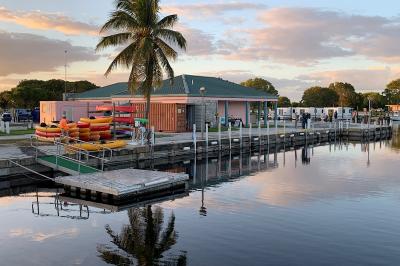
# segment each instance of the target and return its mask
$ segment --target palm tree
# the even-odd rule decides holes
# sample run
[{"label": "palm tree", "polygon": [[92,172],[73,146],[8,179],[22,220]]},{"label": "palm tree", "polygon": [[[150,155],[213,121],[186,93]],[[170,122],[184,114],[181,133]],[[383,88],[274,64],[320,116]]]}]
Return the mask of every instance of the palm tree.
[{"label": "palm tree", "polygon": [[175,217],[173,213],[170,217],[166,228],[162,230],[164,219],[162,209],[157,206],[153,212],[151,205],[144,208],[133,208],[128,210],[129,225],[123,226],[120,234],[115,233],[108,224],[106,227],[106,231],[111,238],[111,242],[118,248],[114,248],[108,245],[99,245],[97,248],[101,258],[107,263],[117,265],[133,265],[136,259],[137,265],[186,265],[186,253],[184,252],[177,256],[168,256],[162,255],[167,251],[176,243],[177,238],[177,234],[174,229],[175,225]]},{"label": "palm tree", "polygon": [[111,15],[109,19],[101,28],[100,33],[105,33],[111,31],[116,33],[108,36],[102,37],[96,48],[96,51],[102,50],[111,46],[119,46],[124,45],[125,47],[114,59],[105,73],[106,77],[117,67],[122,66],[131,69],[128,82],[128,86],[132,94],[141,91],[147,102],[146,109],[146,118],[148,118],[150,107],[150,100],[152,89],[161,86],[164,71],[172,83],[174,76],[174,72],[169,62],[170,59],[175,60],[178,54],[176,50],[170,46],[186,50],[186,41],[182,34],[172,29],[178,19],[177,15],[168,15],[160,20],[160,11],[159,0],[116,0],[116,9]]}]

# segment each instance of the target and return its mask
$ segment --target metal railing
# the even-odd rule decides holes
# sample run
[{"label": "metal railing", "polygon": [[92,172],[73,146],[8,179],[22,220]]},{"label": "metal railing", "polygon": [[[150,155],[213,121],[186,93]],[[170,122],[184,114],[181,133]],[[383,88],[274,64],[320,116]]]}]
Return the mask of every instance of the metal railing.
[{"label": "metal railing", "polygon": [[[104,164],[112,160],[113,153],[112,149],[105,147],[100,144],[96,144],[79,140],[77,139],[66,136],[61,138],[55,138],[54,143],[57,151],[47,149],[39,148],[38,142],[38,138],[32,135],[31,140],[31,147],[35,148],[35,159],[38,159],[38,152],[40,151],[46,154],[54,155],[56,158],[56,167],[59,168],[59,158],[61,158],[75,162],[78,164],[78,174],[80,175],[81,166],[87,166],[91,167],[89,164],[89,158],[95,159],[99,161],[101,165],[101,171],[105,170],[104,169]],[[101,154],[101,156],[98,156],[91,154],[92,153],[84,148],[77,146],[81,144],[98,145],[98,149],[97,153]],[[62,148],[69,151],[76,153],[77,159],[72,158],[67,156],[61,152]],[[85,163],[82,158],[86,157]],[[62,140],[67,141],[63,144]],[[75,142],[72,145],[71,142]]]}]

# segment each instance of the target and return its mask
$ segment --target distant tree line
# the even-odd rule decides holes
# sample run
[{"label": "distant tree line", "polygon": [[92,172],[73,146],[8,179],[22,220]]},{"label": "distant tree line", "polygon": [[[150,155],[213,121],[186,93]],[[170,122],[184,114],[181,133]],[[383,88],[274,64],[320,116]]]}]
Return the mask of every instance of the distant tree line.
[{"label": "distant tree line", "polygon": [[[285,96],[279,96],[278,100],[278,106],[283,107],[294,107],[309,106],[318,107],[337,106],[352,107],[358,110],[368,107],[370,100],[372,108],[383,108],[388,104],[400,104],[400,79],[396,79],[387,84],[385,89],[381,93],[377,92],[372,92],[360,93],[356,92],[354,87],[350,83],[340,82],[331,83],[328,87],[313,86],[305,90],[300,102],[291,102],[289,98]],[[261,90],[276,96],[279,95],[277,89],[268,81],[261,78],[254,78],[241,83],[243,85]]]},{"label": "distant tree line", "polygon": [[[48,81],[38,80],[21,80],[18,85],[10,90],[1,92],[0,95],[0,106],[2,109],[15,108],[27,108],[32,109],[39,106],[39,102],[48,100],[51,101],[55,101],[62,100],[62,96],[65,91],[65,81],[53,79]],[[77,81],[75,82],[66,82],[66,89],[67,93],[79,93],[99,87],[88,81]]]}]

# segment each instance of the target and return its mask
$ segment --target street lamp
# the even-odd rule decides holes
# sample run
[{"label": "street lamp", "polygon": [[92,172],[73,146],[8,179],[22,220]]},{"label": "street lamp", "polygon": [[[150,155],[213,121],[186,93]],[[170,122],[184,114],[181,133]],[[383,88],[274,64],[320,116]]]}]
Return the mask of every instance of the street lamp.
[{"label": "street lamp", "polygon": [[201,138],[204,139],[204,134],[205,122],[205,118],[206,114],[205,116],[206,109],[205,111],[204,95],[206,91],[205,87],[200,87],[200,89],[199,89],[202,99],[202,107],[203,111],[202,109],[201,120]]}]

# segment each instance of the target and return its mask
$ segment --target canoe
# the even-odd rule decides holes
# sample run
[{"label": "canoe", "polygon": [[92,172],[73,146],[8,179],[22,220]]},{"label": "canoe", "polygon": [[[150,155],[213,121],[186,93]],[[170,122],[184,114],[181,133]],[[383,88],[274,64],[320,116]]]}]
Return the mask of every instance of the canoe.
[{"label": "canoe", "polygon": [[93,119],[87,118],[81,118],[80,120],[81,122],[92,123],[111,123],[112,121],[112,117],[102,117],[100,118],[101,117]]},{"label": "canoe", "polygon": [[69,137],[74,138],[78,138],[80,134],[79,132],[72,132],[74,133],[69,133]]},{"label": "canoe", "polygon": [[114,107],[110,105],[111,106],[96,106],[96,111],[113,111],[115,107],[115,111],[122,112],[134,112],[138,109],[136,107],[130,106],[116,106]]},{"label": "canoe", "polygon": [[106,125],[104,126],[90,126],[90,130],[93,131],[105,131],[110,129],[110,125]]},{"label": "canoe", "polygon": [[61,129],[59,128],[43,127],[38,126],[34,129],[36,129],[36,131],[50,133],[61,133]]},{"label": "canoe", "polygon": [[132,124],[134,122],[134,118],[132,117],[116,117],[115,120],[115,122],[123,123]]},{"label": "canoe", "polygon": [[91,140],[89,141],[99,141],[100,139],[100,135],[90,135],[89,139]]},{"label": "canoe", "polygon": [[105,130],[103,131],[95,131],[96,133],[101,135],[104,134],[111,134],[111,130]]},{"label": "canoe", "polygon": [[53,139],[56,138],[60,137],[61,133],[47,132],[40,131],[36,130],[35,133],[36,136],[53,138]]},{"label": "canoe", "polygon": [[48,142],[54,142],[55,140],[55,138],[52,138],[48,137],[50,138],[45,137],[37,136],[36,137],[39,141]]},{"label": "canoe", "polygon": [[84,122],[79,121],[77,124],[77,127],[80,128],[89,128],[90,127],[90,123]]},{"label": "canoe", "polygon": [[100,139],[103,140],[108,140],[112,139],[113,136],[111,134],[109,135],[100,135]]},{"label": "canoe", "polygon": [[75,127],[76,128],[69,128],[68,131],[70,134],[75,133],[79,133],[79,128]]},{"label": "canoe", "polygon": [[79,137],[85,137],[89,138],[90,134],[90,132],[85,132],[83,133],[79,133]]},{"label": "canoe", "polygon": [[89,133],[90,132],[90,128],[79,128],[79,132],[82,133]]},{"label": "canoe", "polygon": [[106,126],[110,126],[110,123],[90,123],[90,127],[97,127]]},{"label": "canoe", "polygon": [[73,122],[71,123],[69,123],[67,124],[70,129],[72,128],[76,128],[77,127],[77,123]]},{"label": "canoe", "polygon": [[122,140],[118,140],[114,141],[110,141],[105,143],[105,144],[97,143],[93,143],[75,144],[70,146],[72,146],[78,148],[76,149],[81,149],[89,151],[98,151],[102,149],[102,148],[117,149],[126,146],[126,142]]}]

